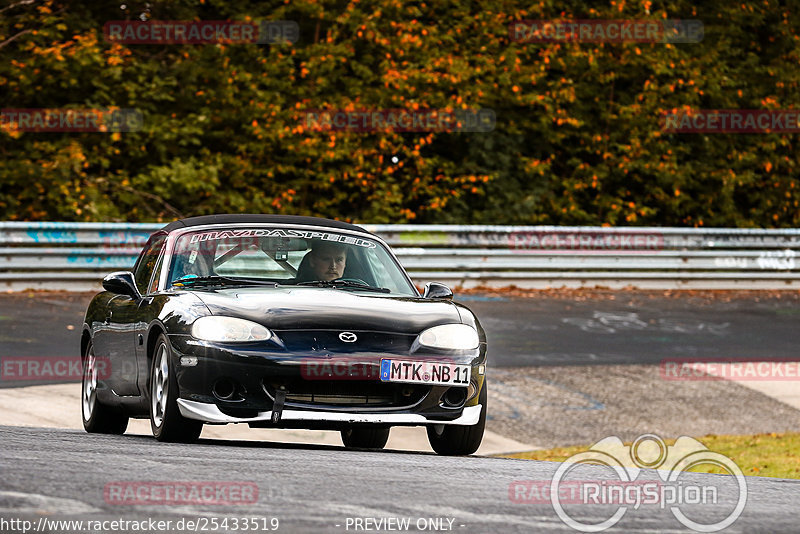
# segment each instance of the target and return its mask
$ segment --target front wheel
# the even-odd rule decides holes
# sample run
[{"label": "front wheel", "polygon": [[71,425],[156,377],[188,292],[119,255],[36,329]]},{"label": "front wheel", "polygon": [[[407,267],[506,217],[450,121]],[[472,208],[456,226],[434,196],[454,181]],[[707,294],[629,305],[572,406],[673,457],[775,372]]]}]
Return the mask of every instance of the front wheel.
[{"label": "front wheel", "polygon": [[101,403],[97,398],[97,392],[98,374],[103,368],[98,362],[93,349],[93,344],[89,341],[83,361],[82,386],[82,420],[85,431],[89,433],[114,434],[119,435],[124,434],[129,421],[128,417]]},{"label": "front wheel", "polygon": [[202,430],[203,422],[185,418],[180,413],[177,401],[179,391],[177,381],[171,366],[171,347],[166,335],[161,334],[157,342],[150,377],[150,417],[151,427],[154,437],[159,441],[166,442],[191,443],[197,440]]},{"label": "front wheel", "polygon": [[386,445],[389,436],[390,428],[350,428],[341,431],[342,443],[348,448],[381,449]]},{"label": "front wheel", "polygon": [[469,455],[478,450],[484,434],[487,409],[487,384],[485,379],[479,398],[479,403],[482,407],[479,421],[474,425],[467,426],[455,425],[434,425],[426,427],[430,445],[437,454],[444,455]]}]

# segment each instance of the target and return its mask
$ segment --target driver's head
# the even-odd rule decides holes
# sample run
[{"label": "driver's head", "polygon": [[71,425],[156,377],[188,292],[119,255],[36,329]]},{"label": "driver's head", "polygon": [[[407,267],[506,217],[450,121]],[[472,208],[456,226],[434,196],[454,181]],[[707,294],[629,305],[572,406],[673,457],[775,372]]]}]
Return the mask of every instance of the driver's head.
[{"label": "driver's head", "polygon": [[315,279],[327,281],[331,281],[343,277],[345,268],[347,256],[347,251],[346,247],[340,244],[332,242],[320,241],[315,244],[309,254],[309,265],[314,274]]}]

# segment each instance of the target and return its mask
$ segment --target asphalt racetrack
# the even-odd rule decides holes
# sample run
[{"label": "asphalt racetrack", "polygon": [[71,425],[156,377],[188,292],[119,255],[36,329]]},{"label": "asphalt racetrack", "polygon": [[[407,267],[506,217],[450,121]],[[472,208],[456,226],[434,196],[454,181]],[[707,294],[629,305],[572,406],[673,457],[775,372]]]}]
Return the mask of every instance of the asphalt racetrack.
[{"label": "asphalt racetrack", "polygon": [[[508,367],[558,365],[659,363],[663,358],[684,357],[709,357],[751,360],[797,356],[797,344],[800,339],[800,294],[793,292],[772,294],[760,293],[696,293],[684,296],[676,292],[666,296],[661,292],[594,292],[544,293],[532,298],[518,298],[492,294],[456,294],[456,300],[466,304],[477,313],[487,334],[492,367]],[[28,356],[59,356],[73,353],[78,346],[83,315],[92,295],[83,293],[0,294],[0,351],[5,355]]]},{"label": "asphalt racetrack", "polygon": [[[551,505],[513,501],[508,488],[521,481],[550,481],[556,469],[557,463],[473,457],[449,458],[417,453],[350,451],[310,445],[300,447],[274,446],[268,443],[238,442],[186,445],[160,444],[149,438],[89,436],[78,431],[61,431],[2,427],[0,433],[4,449],[0,461],[3,477],[0,493],[0,514],[5,517],[85,520],[112,520],[121,517],[139,521],[149,518],[178,521],[182,518],[244,517],[280,520],[277,532],[355,532],[354,518],[409,518],[414,533],[436,518],[452,532],[487,533],[574,532],[557,517]],[[187,505],[158,506],[154,505],[128,506],[108,503],[103,492],[107,484],[133,480],[253,481],[260,490],[257,504],[209,506]],[[747,505],[738,520],[726,532],[792,532],[796,527],[796,511],[800,503],[800,482],[749,477]],[[628,510],[615,529],[653,532],[688,532],[667,509],[644,505],[637,510]],[[719,491],[718,507],[726,513],[738,497],[733,477],[686,474],[686,481],[714,485]],[[613,505],[594,505],[572,510],[576,518],[587,521],[608,517],[618,509]],[[581,478],[614,480],[608,469],[589,465]],[[682,509],[688,516],[703,516],[702,506],[686,506]],[[657,478],[652,471],[644,475],[648,480]],[[114,532],[138,532],[132,529]]]},{"label": "asphalt racetrack", "polygon": [[[389,532],[396,523],[364,523],[367,518],[409,520],[408,531],[511,532],[571,531],[548,502],[536,502],[535,495],[518,488],[549,484],[559,464],[483,457],[450,458],[410,451],[351,451],[335,446],[207,439],[193,445],[161,444],[147,436],[90,436],[79,430],[2,426],[0,430],[0,532],[23,532],[2,519],[30,520],[42,532],[79,532],[38,520],[157,520],[235,517],[277,521],[278,532]],[[668,380],[660,363],[669,358],[720,358],[751,361],[797,358],[799,301],[797,294],[676,295],[626,292],[542,293],[527,299],[494,294],[456,295],[479,315],[490,342],[489,430],[534,446],[589,444],[611,435],[627,441],[647,432],[670,437],[800,430],[800,411],[782,391],[796,389],[796,381],[774,382],[775,392],[733,381]],[[0,295],[0,356],[39,357],[77,355],[80,326],[89,294]],[[107,485],[126,481],[238,481],[256,485],[259,498],[247,504],[121,504],[108,500]],[[726,532],[796,532],[796,511],[800,505],[800,481],[747,477],[747,502],[740,516]],[[684,473],[683,483],[715,488],[719,498],[714,506],[682,504],[681,513],[699,520],[725,516],[739,502],[735,477]],[[667,506],[647,505],[626,510],[612,531],[689,532]],[[620,507],[603,503],[570,507],[571,518],[596,523],[613,515]],[[615,473],[601,466],[585,466],[581,479],[612,480]],[[16,388],[49,381],[1,380],[0,388]],[[658,481],[659,472],[644,469],[638,479]],[[141,532],[129,526],[106,532]],[[242,532],[229,527],[210,531]]]}]

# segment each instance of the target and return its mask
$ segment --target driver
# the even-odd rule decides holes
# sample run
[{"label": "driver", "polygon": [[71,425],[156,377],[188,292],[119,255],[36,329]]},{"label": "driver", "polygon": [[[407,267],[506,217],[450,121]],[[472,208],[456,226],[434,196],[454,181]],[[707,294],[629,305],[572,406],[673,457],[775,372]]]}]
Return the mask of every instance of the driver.
[{"label": "driver", "polygon": [[317,241],[308,255],[309,266],[313,274],[314,279],[325,281],[332,281],[343,277],[346,265],[347,255],[347,247],[338,243],[329,241]]}]

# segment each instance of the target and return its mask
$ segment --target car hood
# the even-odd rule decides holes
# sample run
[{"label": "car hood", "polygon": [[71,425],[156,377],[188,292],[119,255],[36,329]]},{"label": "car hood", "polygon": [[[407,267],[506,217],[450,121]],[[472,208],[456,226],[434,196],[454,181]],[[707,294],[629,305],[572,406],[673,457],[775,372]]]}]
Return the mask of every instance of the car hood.
[{"label": "car hood", "polygon": [[448,301],[427,300],[422,298],[381,295],[339,289],[287,287],[248,287],[240,288],[192,291],[204,303],[214,315],[236,316],[254,321],[274,330],[323,329],[367,330],[412,334],[417,334],[425,328],[441,324],[461,323],[461,318],[456,306]]}]

